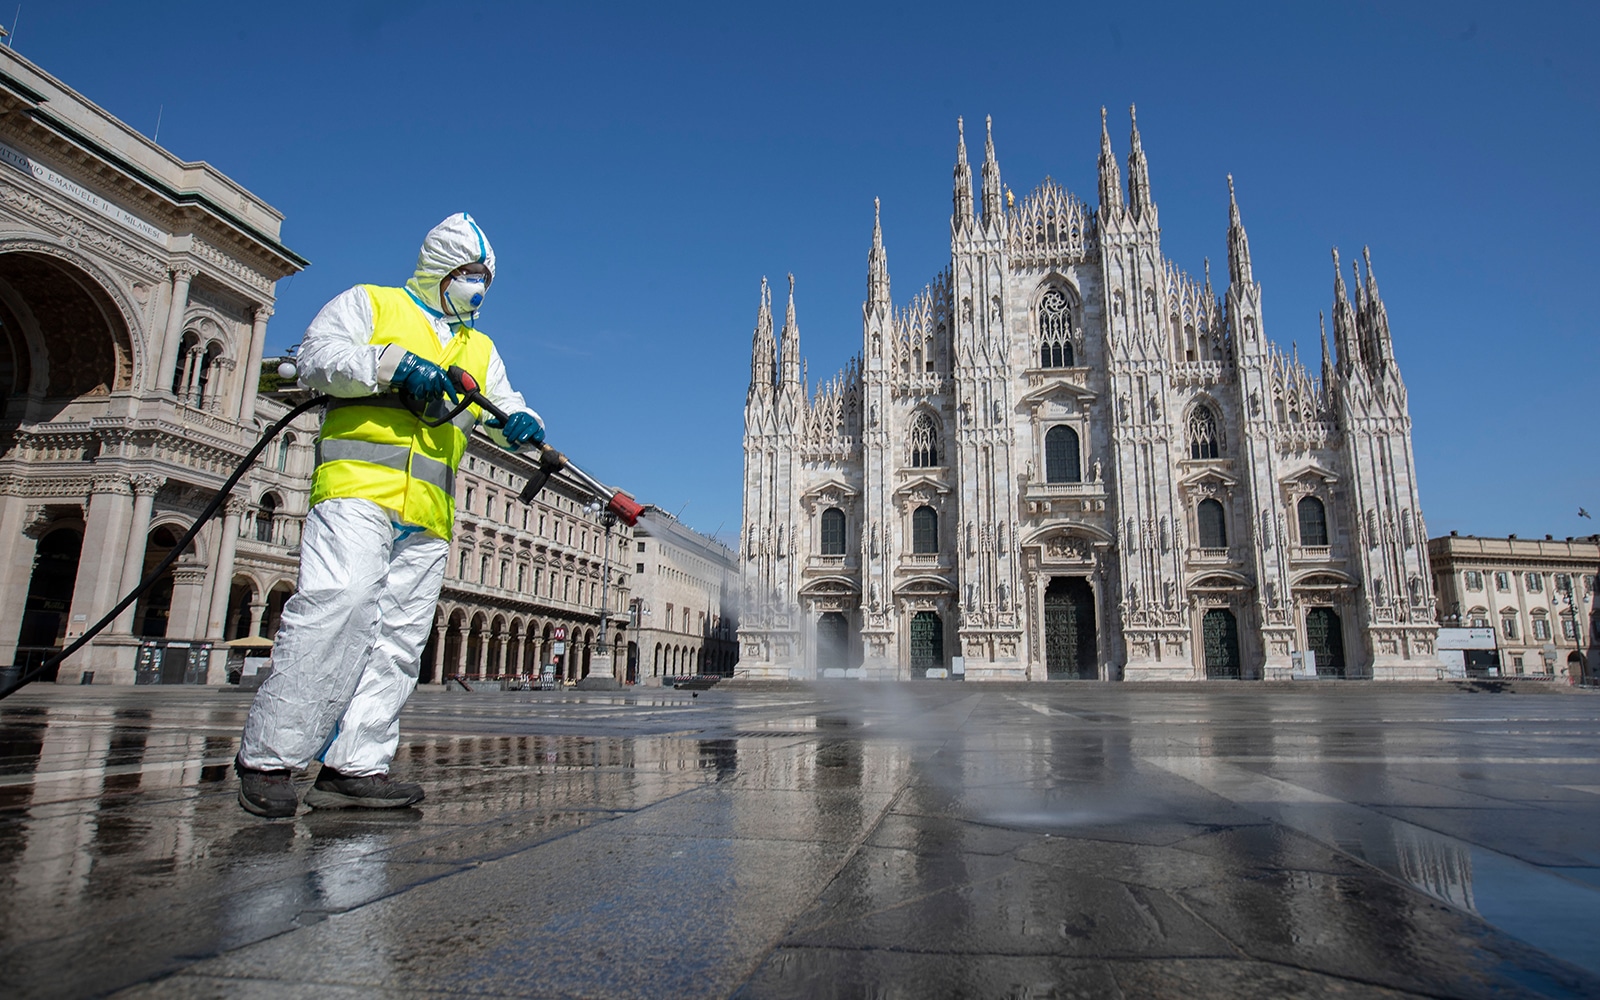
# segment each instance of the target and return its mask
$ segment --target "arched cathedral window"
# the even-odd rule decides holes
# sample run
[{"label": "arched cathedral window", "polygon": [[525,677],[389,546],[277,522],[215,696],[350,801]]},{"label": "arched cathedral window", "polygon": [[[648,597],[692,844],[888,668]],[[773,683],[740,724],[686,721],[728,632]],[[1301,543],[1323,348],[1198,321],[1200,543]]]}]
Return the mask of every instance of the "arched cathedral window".
[{"label": "arched cathedral window", "polygon": [[839,508],[831,507],[822,512],[820,528],[820,554],[827,556],[841,556],[845,554],[845,516]]},{"label": "arched cathedral window", "polygon": [[933,467],[939,465],[938,433],[931,416],[924,411],[916,415],[912,422],[910,430],[910,463],[912,467]]},{"label": "arched cathedral window", "polygon": [[1045,293],[1039,305],[1040,368],[1052,368],[1071,367],[1074,363],[1073,350],[1070,338],[1070,307],[1066,297],[1059,289],[1052,288]]},{"label": "arched cathedral window", "polygon": [[1079,437],[1071,427],[1059,425],[1050,429],[1045,435],[1045,452],[1046,482],[1051,483],[1073,483],[1082,482]]},{"label": "arched cathedral window", "polygon": [[930,506],[924,505],[918,507],[913,513],[913,554],[938,554],[938,521],[937,514]]},{"label": "arched cathedral window", "polygon": [[1301,546],[1325,546],[1329,545],[1325,507],[1318,497],[1308,496],[1301,499],[1297,505],[1297,511]]},{"label": "arched cathedral window", "polygon": [[1218,427],[1214,411],[1207,405],[1202,403],[1195,406],[1190,415],[1188,423],[1188,435],[1191,459],[1211,459],[1219,457],[1221,451]]},{"label": "arched cathedral window", "polygon": [[1221,503],[1214,499],[1204,499],[1197,505],[1197,521],[1199,545],[1203,549],[1225,549],[1227,545],[1227,531],[1225,513]]}]

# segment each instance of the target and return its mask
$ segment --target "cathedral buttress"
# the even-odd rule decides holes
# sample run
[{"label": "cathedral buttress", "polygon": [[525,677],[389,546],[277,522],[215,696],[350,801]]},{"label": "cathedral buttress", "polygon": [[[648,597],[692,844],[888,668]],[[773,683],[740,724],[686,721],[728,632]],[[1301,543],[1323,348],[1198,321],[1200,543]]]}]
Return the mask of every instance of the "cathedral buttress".
[{"label": "cathedral buttress", "polygon": [[1289,545],[1280,456],[1274,435],[1271,345],[1264,333],[1260,285],[1253,280],[1248,240],[1241,220],[1231,173],[1228,178],[1229,196],[1227,317],[1232,331],[1242,453],[1235,477],[1243,482],[1237,536],[1251,543],[1254,583],[1254,631],[1261,648],[1257,651],[1266,672],[1288,670],[1291,652],[1298,647],[1290,575]]},{"label": "cathedral buttress", "polygon": [[1367,643],[1374,677],[1382,679],[1433,679],[1438,668],[1432,580],[1426,552],[1426,529],[1421,512],[1405,389],[1393,357],[1387,317],[1371,275],[1370,255],[1365,283],[1356,270],[1357,309],[1348,299],[1335,250],[1335,334],[1339,352],[1337,397],[1350,483],[1350,502],[1358,522],[1351,536],[1362,574],[1361,631]]}]

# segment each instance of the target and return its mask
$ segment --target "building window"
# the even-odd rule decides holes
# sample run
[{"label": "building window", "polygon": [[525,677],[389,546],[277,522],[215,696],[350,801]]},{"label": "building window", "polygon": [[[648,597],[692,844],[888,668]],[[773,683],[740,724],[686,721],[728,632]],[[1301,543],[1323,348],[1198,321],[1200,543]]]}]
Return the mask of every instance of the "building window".
[{"label": "building window", "polygon": [[1484,616],[1475,616],[1470,619],[1470,627],[1475,628],[1486,628],[1490,627],[1488,618]]},{"label": "building window", "polygon": [[469,554],[466,550],[462,550],[459,555],[457,575],[459,579],[466,580]]},{"label": "building window", "polygon": [[526,588],[526,566],[519,564],[517,568],[517,592],[525,592]]},{"label": "building window", "polygon": [[637,544],[637,551],[641,553],[645,552],[646,550],[645,542],[639,541]]},{"label": "building window", "polygon": [[499,587],[507,590],[509,582],[510,564],[508,560],[501,560],[500,564],[499,581]]},{"label": "building window", "polygon": [[467,512],[472,512],[475,499],[475,488],[469,485],[466,489],[465,500],[464,505]]},{"label": "building window", "polygon": [[277,471],[282,472],[286,471],[290,450],[296,442],[294,434],[288,434],[281,439],[278,453],[276,467]]},{"label": "building window", "polygon": [[490,569],[491,559],[487,554],[481,557],[480,562],[480,568],[479,583],[483,585],[488,585],[490,577]]},{"label": "building window", "polygon": [[938,435],[932,418],[927,412],[919,412],[913,419],[910,430],[910,464],[914,467],[936,467],[939,463]]},{"label": "building window", "polygon": [[1228,543],[1225,514],[1221,503],[1214,499],[1204,499],[1197,505],[1197,517],[1199,544],[1202,549],[1225,549]]},{"label": "building window", "polygon": [[1479,571],[1467,571],[1464,575],[1465,586],[1468,591],[1482,591],[1484,586],[1483,574]]},{"label": "building window", "polygon": [[1071,367],[1074,363],[1073,350],[1070,338],[1070,308],[1066,297],[1060,290],[1052,288],[1043,295],[1039,308],[1040,352],[1040,368],[1056,368]]},{"label": "building window", "polygon": [[274,539],[274,530],[276,515],[280,505],[278,498],[273,493],[268,493],[261,498],[260,505],[256,518],[255,535],[257,542],[271,543]]},{"label": "building window", "polygon": [[1045,435],[1045,450],[1046,480],[1050,483],[1073,483],[1082,482],[1079,438],[1075,430],[1066,426],[1054,426]]},{"label": "building window", "polygon": [[1502,571],[1498,571],[1493,574],[1497,591],[1506,592],[1510,591],[1511,587],[1510,582],[1510,573]]},{"label": "building window", "polygon": [[1528,592],[1543,592],[1543,575],[1540,573],[1525,573],[1525,586]]},{"label": "building window", "polygon": [[1216,418],[1212,409],[1207,404],[1199,404],[1192,410],[1188,423],[1188,434],[1191,459],[1213,459],[1219,457],[1221,450],[1221,443]]},{"label": "building window", "polygon": [[1555,574],[1553,578],[1553,588],[1555,592],[1566,594],[1572,590],[1572,578],[1570,574]]},{"label": "building window", "polygon": [[823,511],[821,516],[820,549],[822,556],[841,556],[845,554],[845,516],[839,508],[831,507]]},{"label": "building window", "polygon": [[1562,621],[1562,626],[1563,638],[1576,641],[1578,637],[1577,622],[1572,616],[1563,616]]},{"label": "building window", "polygon": [[642,575],[645,571],[645,563],[640,562],[636,564],[636,572]]},{"label": "building window", "polygon": [[1298,521],[1301,546],[1324,547],[1329,545],[1325,508],[1323,502],[1318,497],[1308,496],[1301,499],[1297,506]]},{"label": "building window", "polygon": [[1551,635],[1548,620],[1542,616],[1535,616],[1532,621],[1532,638],[1537,641],[1542,641],[1550,639]]},{"label": "building window", "polygon": [[913,513],[913,554],[938,554],[938,520],[936,512],[930,506],[924,505],[917,508]]},{"label": "building window", "polygon": [[1517,622],[1514,617],[1507,616],[1502,618],[1502,632],[1505,638],[1514,640],[1518,637]]},{"label": "building window", "polygon": [[504,509],[505,513],[504,520],[509,527],[513,522],[513,505],[511,500],[506,500]]}]

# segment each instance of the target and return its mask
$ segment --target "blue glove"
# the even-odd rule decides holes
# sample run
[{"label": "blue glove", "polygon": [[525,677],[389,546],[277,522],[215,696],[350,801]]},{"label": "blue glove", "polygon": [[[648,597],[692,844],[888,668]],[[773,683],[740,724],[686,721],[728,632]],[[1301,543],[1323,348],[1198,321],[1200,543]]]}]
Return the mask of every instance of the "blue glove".
[{"label": "blue glove", "polygon": [[537,447],[545,441],[545,427],[536,415],[522,411],[508,413],[508,419],[503,423],[495,417],[486,422],[486,426],[501,430],[509,449],[515,451],[523,445],[529,443]]},{"label": "blue glove", "polygon": [[459,395],[448,375],[441,367],[407,351],[397,366],[390,384],[400,388],[417,400],[428,403],[442,399],[447,393],[451,398],[452,404],[459,402]]}]

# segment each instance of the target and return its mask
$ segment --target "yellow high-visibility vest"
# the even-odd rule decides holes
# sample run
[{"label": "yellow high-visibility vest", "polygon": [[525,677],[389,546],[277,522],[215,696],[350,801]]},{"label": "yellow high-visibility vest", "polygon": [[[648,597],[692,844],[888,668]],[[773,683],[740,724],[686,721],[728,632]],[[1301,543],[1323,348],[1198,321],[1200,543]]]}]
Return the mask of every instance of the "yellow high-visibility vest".
[{"label": "yellow high-visibility vest", "polygon": [[[471,430],[482,414],[475,404],[441,427],[429,427],[403,404],[398,392],[334,402],[324,418],[316,446],[317,458],[309,504],[332,498],[368,499],[446,541],[452,537],[455,477]],[[372,345],[394,344],[445,369],[455,364],[469,372],[482,385],[486,385],[493,344],[486,334],[461,326],[447,345],[441,345],[434,324],[404,288],[362,286],[371,298],[374,319]],[[448,397],[427,407],[425,414],[432,421],[454,409]]]}]

